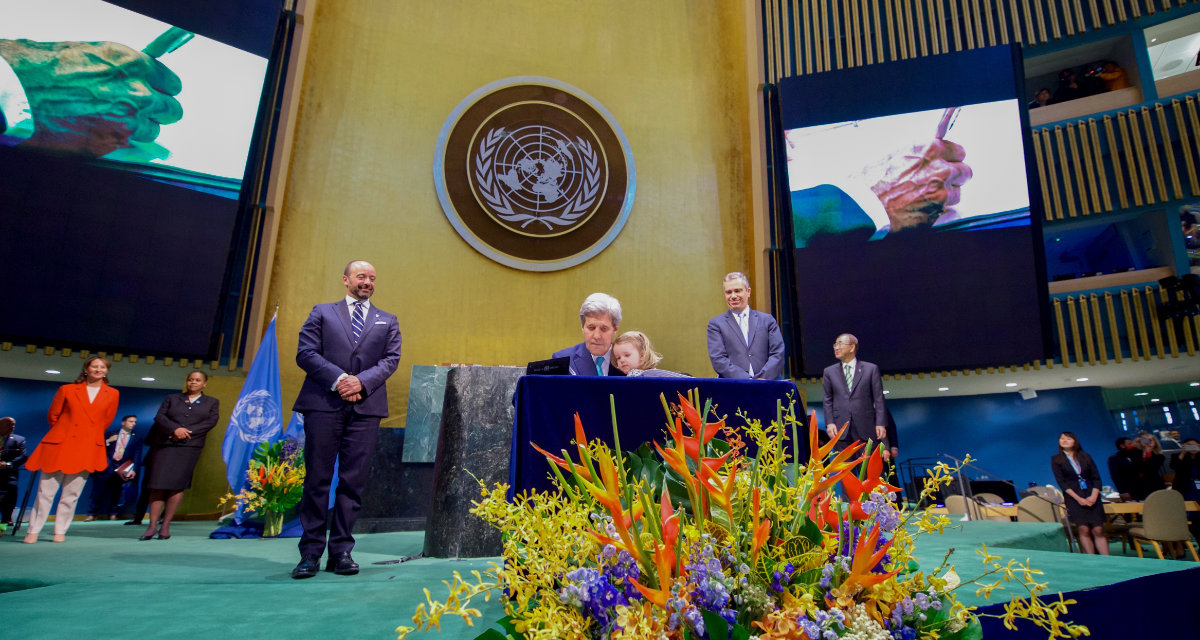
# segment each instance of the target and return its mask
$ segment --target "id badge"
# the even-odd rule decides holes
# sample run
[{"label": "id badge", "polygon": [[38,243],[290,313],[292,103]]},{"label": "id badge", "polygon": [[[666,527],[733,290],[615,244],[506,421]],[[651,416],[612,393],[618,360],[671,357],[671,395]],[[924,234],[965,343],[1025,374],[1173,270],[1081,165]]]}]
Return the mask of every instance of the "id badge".
[{"label": "id badge", "polygon": [[1083,490],[1087,490],[1088,488],[1086,480],[1082,478],[1079,478],[1079,484],[1081,489]]},{"label": "id badge", "polygon": [[1200,490],[1200,478],[1198,478],[1193,480],[1194,485],[1195,489]]}]

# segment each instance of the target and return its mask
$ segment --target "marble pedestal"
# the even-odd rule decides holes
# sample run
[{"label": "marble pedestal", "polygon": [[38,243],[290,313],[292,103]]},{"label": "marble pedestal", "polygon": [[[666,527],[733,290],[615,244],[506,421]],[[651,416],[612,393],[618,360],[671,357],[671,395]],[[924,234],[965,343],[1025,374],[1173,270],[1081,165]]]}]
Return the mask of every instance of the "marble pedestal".
[{"label": "marble pedestal", "polygon": [[469,512],[473,502],[481,497],[477,478],[489,485],[508,481],[513,417],[513,395],[517,381],[526,372],[524,367],[472,367],[454,367],[448,372],[434,474],[433,499],[427,519],[424,554],[433,557],[484,557],[501,555],[501,534]]},{"label": "marble pedestal", "polygon": [[414,531],[424,529],[428,506],[428,497],[432,489],[433,464],[402,462],[402,453],[406,448],[406,430],[398,428],[381,428],[376,447],[372,455],[367,483],[364,488],[362,508],[354,528],[354,533],[376,533],[394,531]]}]

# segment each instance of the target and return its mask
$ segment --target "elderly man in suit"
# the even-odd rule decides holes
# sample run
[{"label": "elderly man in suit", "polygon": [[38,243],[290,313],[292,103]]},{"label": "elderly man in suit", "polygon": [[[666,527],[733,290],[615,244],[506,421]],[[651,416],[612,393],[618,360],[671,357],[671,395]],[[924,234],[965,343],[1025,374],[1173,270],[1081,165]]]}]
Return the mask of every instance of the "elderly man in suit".
[{"label": "elderly man in suit", "polygon": [[621,306],[617,299],[605,293],[593,293],[586,298],[580,309],[579,315],[584,342],[555,352],[552,357],[570,357],[570,370],[573,375],[596,376],[622,376],[626,375],[615,365],[611,350],[612,344],[621,320]]},{"label": "elderly man in suit", "polygon": [[[307,375],[292,409],[304,415],[306,476],[299,510],[303,533],[298,545],[302,560],[291,573],[294,579],[316,576],[323,551],[330,551],[325,569],[340,575],[354,575],[360,570],[350,554],[355,541],[351,533],[361,507],[361,496],[367,477],[370,456],[378,437],[380,420],[389,414],[385,381],[396,371],[401,355],[401,335],[396,317],[371,304],[377,272],[369,262],[355,260],[347,265],[341,278],[347,294],[342,301],[314,306],[299,334],[297,362]],[[335,458],[338,462],[338,482],[333,509],[328,506]]]},{"label": "elderly man in suit", "polygon": [[6,527],[13,525],[12,518],[17,498],[19,470],[28,457],[24,437],[14,434],[15,424],[15,419],[11,417],[0,417],[0,523]]},{"label": "elderly man in suit", "polygon": [[858,338],[850,334],[842,334],[834,342],[834,353],[839,362],[826,368],[822,376],[824,417],[827,432],[832,439],[842,425],[848,422],[850,426],[835,447],[839,450],[851,442],[872,440],[887,445],[887,419],[880,373],[877,365],[857,359]]},{"label": "elderly man in suit", "polygon": [[709,320],[707,327],[707,343],[711,363],[718,376],[722,378],[755,379],[773,380],[781,377],[785,349],[780,329],[772,316],[749,308],[750,287],[746,275],[734,271],[723,278],[723,289],[728,311]]}]

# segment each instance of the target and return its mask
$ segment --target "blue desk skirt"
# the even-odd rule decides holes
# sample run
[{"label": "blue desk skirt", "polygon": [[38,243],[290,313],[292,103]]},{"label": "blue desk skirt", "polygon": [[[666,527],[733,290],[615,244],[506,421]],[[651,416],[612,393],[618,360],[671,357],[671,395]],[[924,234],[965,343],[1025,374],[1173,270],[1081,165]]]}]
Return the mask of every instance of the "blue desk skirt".
[{"label": "blue desk skirt", "polygon": [[[665,442],[666,415],[659,397],[664,393],[669,403],[678,403],[678,393],[686,395],[688,389],[699,389],[702,400],[712,399],[718,415],[727,416],[727,424],[738,428],[745,422],[736,416],[739,410],[766,424],[775,419],[778,403],[782,403],[785,413],[790,402],[795,401],[797,417],[805,414],[796,386],[791,381],[756,381],[707,378],[641,378],[574,376],[524,376],[518,382],[514,397],[515,408],[509,472],[511,493],[532,489],[549,490],[552,486],[549,462],[530,445],[531,441],[556,456],[564,448],[577,457],[571,442],[574,436],[574,414],[579,413],[588,440],[599,438],[611,446],[614,442],[609,396],[614,397],[621,448],[626,451],[636,450],[643,442]],[[801,437],[801,456],[808,457],[807,434]]]}]

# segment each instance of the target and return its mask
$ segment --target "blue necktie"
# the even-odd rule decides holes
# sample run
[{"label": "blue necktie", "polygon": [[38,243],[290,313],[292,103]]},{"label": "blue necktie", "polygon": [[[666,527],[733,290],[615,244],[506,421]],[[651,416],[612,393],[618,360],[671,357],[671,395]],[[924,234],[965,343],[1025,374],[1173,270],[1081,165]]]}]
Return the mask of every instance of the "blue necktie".
[{"label": "blue necktie", "polygon": [[363,302],[359,301],[354,303],[353,302],[354,309],[352,315],[352,329],[355,343],[356,345],[359,341],[363,332],[364,324]]},{"label": "blue necktie", "polygon": [[604,372],[602,364],[603,362],[603,356],[595,357],[597,375],[604,376]]}]

